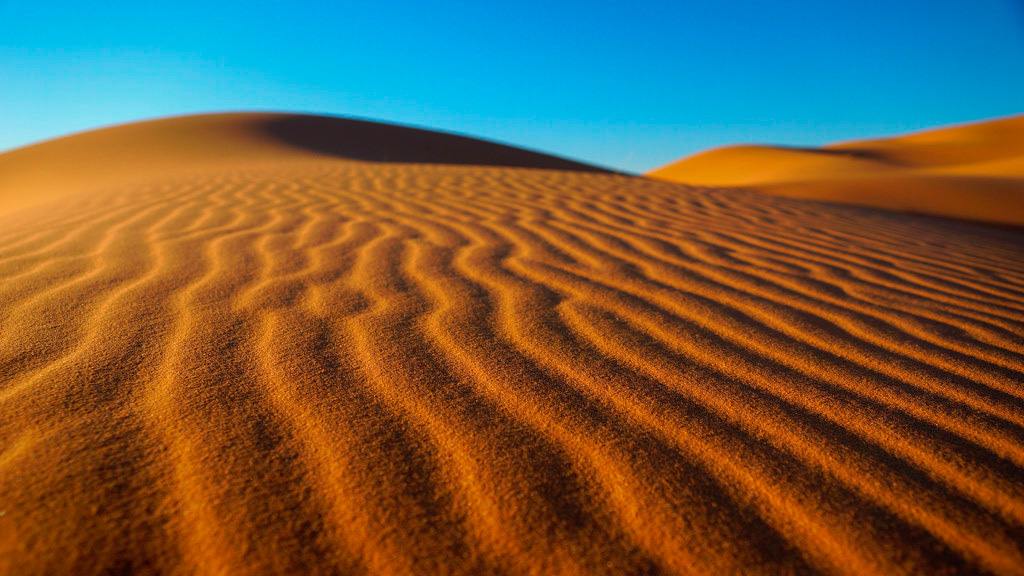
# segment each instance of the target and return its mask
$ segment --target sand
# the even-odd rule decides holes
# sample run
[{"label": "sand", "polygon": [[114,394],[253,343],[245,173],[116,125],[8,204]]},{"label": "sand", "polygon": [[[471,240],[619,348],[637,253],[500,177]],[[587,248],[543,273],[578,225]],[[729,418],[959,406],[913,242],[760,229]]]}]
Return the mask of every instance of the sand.
[{"label": "sand", "polygon": [[[550,157],[404,128],[298,116],[299,136],[287,140],[272,128],[283,116],[231,115],[166,120],[107,129],[0,155],[0,548],[1,574],[852,574],[1024,574],[1024,235],[1016,230],[726,189],[712,189],[610,173]],[[378,138],[379,151],[300,137],[336,122]]]},{"label": "sand", "polygon": [[701,186],[741,187],[783,196],[804,198],[1015,226],[1024,226],[1024,115],[1009,118],[923,132],[897,138],[843,143],[817,148],[795,148],[749,145],[724,147],[700,153],[649,172],[651,177]]}]

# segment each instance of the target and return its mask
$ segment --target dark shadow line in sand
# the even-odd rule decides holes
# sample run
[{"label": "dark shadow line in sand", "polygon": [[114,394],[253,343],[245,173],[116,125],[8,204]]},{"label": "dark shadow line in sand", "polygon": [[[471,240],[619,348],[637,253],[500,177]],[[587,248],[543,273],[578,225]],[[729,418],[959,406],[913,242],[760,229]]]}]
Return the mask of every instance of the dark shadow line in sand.
[{"label": "dark shadow line in sand", "polygon": [[320,154],[361,161],[401,163],[426,163],[537,168],[603,173],[614,173],[606,169],[537,152],[454,134],[425,130],[411,127],[338,117],[296,115],[271,119],[264,126],[268,134],[290,145]]}]

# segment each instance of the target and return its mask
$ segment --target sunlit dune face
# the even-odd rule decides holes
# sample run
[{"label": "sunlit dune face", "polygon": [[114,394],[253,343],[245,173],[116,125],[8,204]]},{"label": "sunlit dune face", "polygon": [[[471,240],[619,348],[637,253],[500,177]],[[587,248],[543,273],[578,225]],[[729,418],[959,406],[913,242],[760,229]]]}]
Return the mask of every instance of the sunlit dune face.
[{"label": "sunlit dune face", "polygon": [[[127,126],[134,145],[100,132],[0,156],[0,167],[21,179],[0,192],[0,574],[147,573],[262,574],[747,574],[856,574],[1021,573],[1024,553],[1024,242],[1016,232],[951,221],[607,173],[500,147],[457,158],[438,134],[430,157],[356,159],[329,143],[300,145],[252,130],[264,117]],[[825,164],[859,161],[825,153]]]}]

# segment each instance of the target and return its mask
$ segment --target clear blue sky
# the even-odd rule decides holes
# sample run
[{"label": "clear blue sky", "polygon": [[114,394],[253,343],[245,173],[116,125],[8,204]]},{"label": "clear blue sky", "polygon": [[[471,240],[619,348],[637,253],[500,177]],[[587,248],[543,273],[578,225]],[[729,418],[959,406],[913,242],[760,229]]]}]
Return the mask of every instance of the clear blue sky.
[{"label": "clear blue sky", "polygon": [[341,2],[218,2],[181,0],[158,7],[144,2],[0,0],[0,150],[72,132],[149,117],[222,110],[282,110],[350,115],[429,127],[498,140],[622,169],[642,171],[708,147],[743,141],[803,145],[890,134],[937,125],[1024,112],[1024,8],[1020,0],[804,0],[761,2],[491,0],[419,2],[388,0]]}]

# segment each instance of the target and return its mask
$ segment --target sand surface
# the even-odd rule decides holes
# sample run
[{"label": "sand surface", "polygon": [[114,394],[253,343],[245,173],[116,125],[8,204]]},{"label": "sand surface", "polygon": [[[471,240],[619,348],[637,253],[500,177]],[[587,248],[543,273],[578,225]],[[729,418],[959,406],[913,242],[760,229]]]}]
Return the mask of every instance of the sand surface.
[{"label": "sand surface", "polygon": [[700,153],[650,172],[651,177],[702,186],[744,187],[783,196],[805,198],[1024,227],[1024,116],[928,131],[892,139],[851,142],[816,148],[794,148],[748,145],[726,147]]},{"label": "sand surface", "polygon": [[233,115],[159,121],[85,134],[0,155],[0,574],[810,574],[1024,574],[1024,233],[968,223],[605,173],[549,157],[469,141],[459,158],[457,137],[359,123],[379,151],[313,137],[324,120],[302,117],[291,140],[268,128],[284,117]]}]

